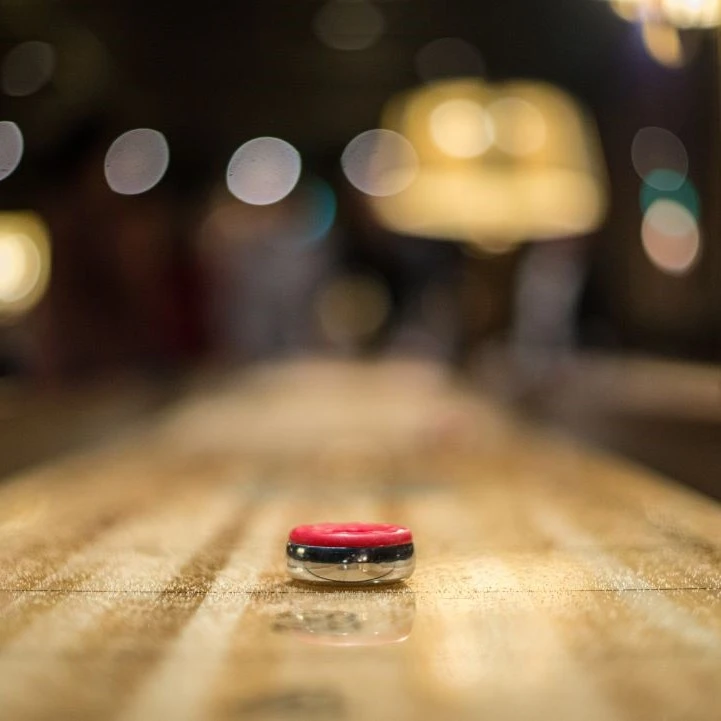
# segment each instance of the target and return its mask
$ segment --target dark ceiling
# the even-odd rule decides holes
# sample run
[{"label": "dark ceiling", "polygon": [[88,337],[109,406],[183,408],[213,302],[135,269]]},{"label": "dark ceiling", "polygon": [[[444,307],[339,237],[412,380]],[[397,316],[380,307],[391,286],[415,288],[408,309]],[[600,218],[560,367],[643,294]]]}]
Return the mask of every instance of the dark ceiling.
[{"label": "dark ceiling", "polygon": [[[104,59],[90,53],[78,61],[81,72],[92,73],[94,65],[106,65],[104,90],[93,95],[93,103],[80,103],[78,113],[62,113],[41,98],[11,100],[10,114],[31,114],[38,145],[52,138],[52,119],[103,112],[112,131],[137,125],[155,127],[166,133],[173,149],[175,168],[198,167],[214,173],[244,139],[258,135],[278,135],[297,145],[305,155],[319,158],[336,152],[355,134],[376,124],[381,107],[393,92],[419,83],[414,64],[415,53],[427,42],[445,36],[461,37],[479,47],[490,78],[539,77],[565,86],[592,106],[599,105],[614,73],[614,49],[629,29],[600,0],[505,0],[501,3],[481,0],[381,0],[375,3],[384,16],[386,29],[378,42],[366,50],[342,51],[326,48],[313,33],[313,18],[324,3],[317,0],[252,0],[189,2],[162,0],[129,0],[34,2],[3,0],[2,41],[5,48],[22,39],[56,40],[60,36],[87,30],[98,40]],[[70,52],[79,43],[66,40]]]}]

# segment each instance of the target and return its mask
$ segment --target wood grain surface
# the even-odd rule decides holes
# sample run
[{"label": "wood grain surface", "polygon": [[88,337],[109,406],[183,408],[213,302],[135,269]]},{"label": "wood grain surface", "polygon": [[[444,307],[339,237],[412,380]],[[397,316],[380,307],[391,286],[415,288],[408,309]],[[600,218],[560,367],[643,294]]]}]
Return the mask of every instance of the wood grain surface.
[{"label": "wood grain surface", "polygon": [[[721,718],[721,511],[715,503],[634,466],[591,451],[527,425],[478,398],[436,368],[408,362],[362,365],[310,361],[258,370],[208,385],[169,410],[163,418],[106,448],[42,467],[0,486],[0,718],[4,719],[105,719],[382,721],[511,719],[681,721]],[[376,520],[408,524],[416,534],[417,573],[407,584],[372,590],[317,589],[290,582],[284,574],[284,542],[292,525],[323,520]]]}]

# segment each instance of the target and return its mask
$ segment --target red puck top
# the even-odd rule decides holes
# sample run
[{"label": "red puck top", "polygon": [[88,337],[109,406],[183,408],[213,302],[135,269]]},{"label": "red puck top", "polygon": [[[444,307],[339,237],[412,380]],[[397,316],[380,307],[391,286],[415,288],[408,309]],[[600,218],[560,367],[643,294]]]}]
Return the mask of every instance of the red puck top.
[{"label": "red puck top", "polygon": [[412,534],[408,528],[396,525],[377,523],[321,523],[310,525],[304,525],[293,528],[289,535],[290,542],[303,545],[326,547],[380,547],[412,543]]}]

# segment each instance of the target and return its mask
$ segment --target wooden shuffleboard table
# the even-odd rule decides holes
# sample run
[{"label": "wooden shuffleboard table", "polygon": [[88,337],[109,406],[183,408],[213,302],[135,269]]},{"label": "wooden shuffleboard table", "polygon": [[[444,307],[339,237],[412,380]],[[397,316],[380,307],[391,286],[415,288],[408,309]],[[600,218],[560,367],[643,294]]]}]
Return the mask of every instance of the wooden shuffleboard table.
[{"label": "wooden shuffleboard table", "polygon": [[[262,368],[194,390],[164,414],[113,443],[24,472],[0,486],[0,718],[71,720],[105,719],[383,721],[552,719],[556,721],[718,721],[721,717],[721,508],[715,503],[643,469],[583,447],[528,424],[479,397],[435,367],[404,361],[362,365],[308,361]],[[406,584],[368,589],[303,586],[285,575],[285,541],[292,525],[324,521],[393,521],[413,528],[417,552],[417,571]]]}]

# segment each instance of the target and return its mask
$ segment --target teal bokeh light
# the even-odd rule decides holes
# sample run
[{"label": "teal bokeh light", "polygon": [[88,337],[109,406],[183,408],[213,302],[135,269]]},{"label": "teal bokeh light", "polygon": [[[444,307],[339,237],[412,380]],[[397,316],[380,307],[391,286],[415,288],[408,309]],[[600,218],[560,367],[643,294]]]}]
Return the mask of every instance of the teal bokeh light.
[{"label": "teal bokeh light", "polygon": [[649,173],[644,179],[644,183],[651,187],[664,192],[680,190],[686,180],[686,175],[671,169],[658,169]]},{"label": "teal bokeh light", "polygon": [[642,212],[646,213],[651,205],[658,200],[671,200],[683,206],[698,220],[700,216],[701,208],[699,195],[693,183],[679,173],[671,170],[656,170],[649,174],[643,183],[640,194],[640,203]]},{"label": "teal bokeh light", "polygon": [[300,242],[304,244],[313,244],[322,240],[329,232],[335,221],[337,209],[337,202],[335,193],[330,185],[321,178],[311,177],[298,189],[304,207],[303,212],[298,224],[297,233]]}]

